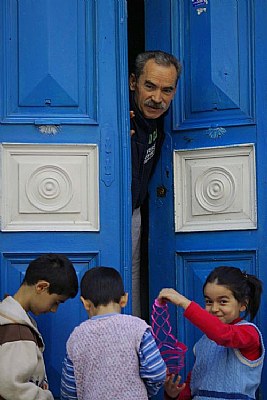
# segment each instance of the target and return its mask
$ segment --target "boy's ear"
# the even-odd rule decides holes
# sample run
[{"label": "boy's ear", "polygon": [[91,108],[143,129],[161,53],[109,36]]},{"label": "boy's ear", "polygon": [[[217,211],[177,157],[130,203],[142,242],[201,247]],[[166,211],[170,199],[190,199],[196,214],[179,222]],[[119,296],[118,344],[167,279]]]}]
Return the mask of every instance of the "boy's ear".
[{"label": "boy's ear", "polygon": [[80,298],[86,311],[89,312],[93,305],[93,304],[90,300],[86,299],[82,296],[80,296]]},{"label": "boy's ear", "polygon": [[137,82],[136,77],[134,73],[131,73],[129,80],[129,86],[131,91],[135,91]]},{"label": "boy's ear", "polygon": [[128,299],[128,293],[126,293],[122,296],[121,297],[119,304],[121,308],[123,308],[127,305]]},{"label": "boy's ear", "polygon": [[39,293],[43,292],[48,290],[50,286],[50,283],[46,281],[42,280],[41,280],[39,281],[35,284],[35,286],[36,292]]}]

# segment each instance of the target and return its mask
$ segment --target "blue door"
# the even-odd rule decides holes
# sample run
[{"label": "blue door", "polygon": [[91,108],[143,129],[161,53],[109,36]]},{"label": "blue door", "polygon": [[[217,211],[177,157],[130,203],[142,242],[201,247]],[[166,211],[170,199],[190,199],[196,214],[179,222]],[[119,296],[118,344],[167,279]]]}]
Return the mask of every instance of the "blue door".
[{"label": "blue door", "polygon": [[[210,1],[146,0],[146,49],[158,48],[171,52],[179,58],[184,66],[177,94],[165,124],[166,136],[161,159],[150,187],[150,219],[149,254],[150,306],[161,287],[173,287],[203,305],[202,286],[209,271],[218,265],[232,265],[257,275],[266,286],[267,280],[266,266],[267,252],[265,243],[267,226],[266,209],[267,188],[266,179],[267,162],[266,155],[266,140],[267,120],[266,115],[267,53],[266,40],[267,28],[266,23],[267,1],[214,0]],[[192,348],[201,333],[184,320],[181,312],[170,306],[172,322],[180,339],[188,345],[184,375],[192,368],[193,362]],[[263,296],[261,308],[256,321],[266,339],[267,335],[266,320],[266,296]],[[265,366],[263,374],[261,393],[267,393],[267,371]]]},{"label": "blue door", "polygon": [[[64,253],[74,262],[79,279],[87,269],[97,265],[113,266],[122,272],[127,291],[130,291],[130,205],[128,93],[126,25],[126,1],[100,0],[2,0],[0,6],[1,31],[0,98],[1,176],[1,193],[2,205],[0,243],[1,263],[1,298],[6,293],[13,294],[20,285],[28,263],[40,254],[49,252]],[[66,340],[74,327],[86,318],[78,296],[60,307],[56,314],[37,317],[37,322],[46,342],[45,358],[50,386],[55,396],[59,396],[59,385]]]}]

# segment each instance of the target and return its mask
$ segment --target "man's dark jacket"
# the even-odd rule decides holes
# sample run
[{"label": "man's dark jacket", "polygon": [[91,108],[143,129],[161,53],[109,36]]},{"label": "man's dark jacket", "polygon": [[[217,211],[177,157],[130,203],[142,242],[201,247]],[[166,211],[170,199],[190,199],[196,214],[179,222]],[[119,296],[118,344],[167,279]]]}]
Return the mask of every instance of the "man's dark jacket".
[{"label": "man's dark jacket", "polygon": [[159,159],[161,149],[165,135],[163,131],[163,117],[156,119],[149,119],[145,118],[137,107],[134,98],[134,92],[130,92],[130,110],[134,111],[134,117],[130,120],[131,130],[135,131],[131,138],[132,177],[132,209],[134,210],[142,205],[146,197],[148,189],[149,180]]}]

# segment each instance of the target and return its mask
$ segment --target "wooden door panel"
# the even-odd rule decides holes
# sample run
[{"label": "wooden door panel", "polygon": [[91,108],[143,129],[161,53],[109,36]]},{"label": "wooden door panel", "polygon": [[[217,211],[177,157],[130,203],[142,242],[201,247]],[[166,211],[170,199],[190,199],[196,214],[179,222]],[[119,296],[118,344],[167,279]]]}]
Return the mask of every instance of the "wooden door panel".
[{"label": "wooden door panel", "polygon": [[[253,123],[254,119],[255,102],[253,56],[253,2],[238,2],[234,0],[228,0],[224,7],[217,1],[209,3],[205,10],[198,14],[198,8],[192,7],[192,2],[172,2],[172,51],[186,60],[180,84],[182,96],[179,103],[175,101],[175,111],[173,115],[173,129],[191,129],[214,125],[235,125]],[[179,111],[178,104],[183,108]]]},{"label": "wooden door panel", "polygon": [[[2,229],[0,237],[1,269],[1,298],[6,293],[14,294],[21,282],[28,263],[40,254],[52,252],[66,254],[74,263],[79,279],[87,269],[97,265],[113,266],[119,270],[124,278],[126,290],[130,292],[131,276],[129,267],[131,258],[130,227],[131,210],[130,193],[130,150],[127,57],[127,27],[126,2],[109,0],[44,0],[36,2],[31,0],[1,0],[0,5],[0,48],[2,56],[0,62],[0,101],[1,173]],[[38,324],[46,344],[45,357],[50,385],[55,397],[59,396],[59,382],[67,337],[74,327],[88,317],[82,309],[79,296],[73,300],[69,300],[53,315],[38,316]],[[83,150],[92,146],[95,150],[96,157],[82,155]],[[97,183],[92,186],[89,181]]]},{"label": "wooden door panel", "polygon": [[[266,41],[262,40],[267,32],[264,16],[267,12],[266,2],[228,0],[224,2],[217,0],[207,2],[146,0],[146,49],[160,49],[173,53],[183,63],[183,70],[175,99],[165,121],[166,138],[162,150],[161,158],[150,186],[150,226],[149,235],[150,305],[162,287],[174,287],[203,305],[202,286],[208,271],[219,265],[233,265],[252,273],[261,278],[265,286],[267,281],[266,265],[267,253],[264,243],[266,239],[266,198],[267,194],[266,173],[266,137],[267,117],[265,112],[267,105],[265,89],[267,84],[266,63]],[[184,373],[189,371],[193,364],[192,348],[200,333],[185,321],[181,312],[172,307],[171,319],[179,336],[189,347]],[[254,154],[250,169],[241,177],[246,170],[240,166],[238,152],[251,146]],[[256,321],[264,336],[266,335],[266,296],[263,296],[260,310]],[[266,366],[264,366],[260,395],[266,392]],[[234,187],[236,188],[231,210],[226,206]],[[157,197],[157,188],[163,185],[166,189],[164,197]],[[242,207],[244,212],[237,225],[232,224]],[[232,149],[234,154],[230,167],[226,149]],[[211,162],[206,156],[210,151],[215,157]],[[245,187],[250,179],[250,189],[240,194]],[[235,176],[230,185],[226,177]],[[161,34],[157,36],[156,29],[159,25]],[[244,223],[249,214],[250,223]],[[220,159],[221,151],[225,155]],[[224,200],[224,206],[218,206]],[[194,228],[190,223],[196,222]],[[177,164],[177,156],[181,162]]]},{"label": "wooden door panel", "polygon": [[3,123],[35,123],[42,126],[48,119],[50,124],[72,123],[77,124],[94,124],[97,117],[97,89],[96,25],[96,6],[94,1],[72,0],[68,2],[68,8],[63,0],[58,0],[54,2],[47,0],[38,3],[27,0],[18,1],[5,1],[4,14],[3,37],[5,54],[3,67],[6,78],[3,83]]}]

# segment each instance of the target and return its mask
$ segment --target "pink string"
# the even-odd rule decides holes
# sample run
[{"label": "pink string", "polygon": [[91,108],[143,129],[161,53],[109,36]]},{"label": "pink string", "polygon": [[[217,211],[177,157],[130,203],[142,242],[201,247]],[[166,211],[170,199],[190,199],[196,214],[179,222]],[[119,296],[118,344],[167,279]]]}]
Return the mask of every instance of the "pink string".
[{"label": "pink string", "polygon": [[163,358],[166,364],[170,374],[178,374],[180,370],[184,367],[184,357],[187,350],[187,346],[181,342],[178,341],[172,333],[172,328],[169,319],[170,317],[168,309],[168,306],[166,302],[158,303],[160,302],[156,299],[152,307],[152,312],[151,316],[152,324],[152,333],[155,339],[156,343]]}]

